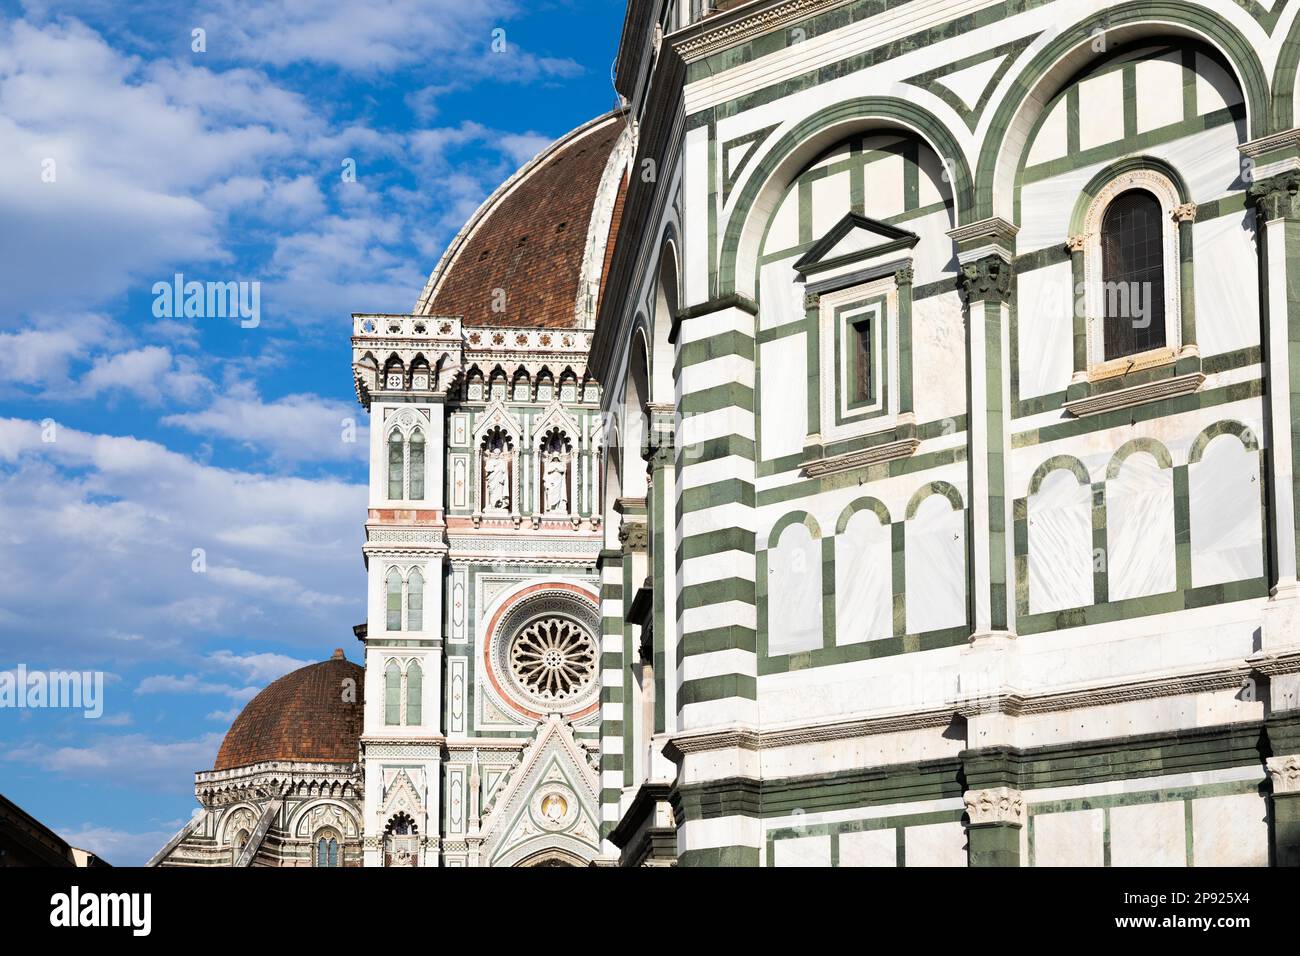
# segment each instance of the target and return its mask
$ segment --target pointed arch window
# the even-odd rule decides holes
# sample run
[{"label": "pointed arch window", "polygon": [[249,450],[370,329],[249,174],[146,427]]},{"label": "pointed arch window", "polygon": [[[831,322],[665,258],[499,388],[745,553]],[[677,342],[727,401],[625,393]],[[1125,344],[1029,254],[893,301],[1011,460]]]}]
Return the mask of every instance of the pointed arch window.
[{"label": "pointed arch window", "polygon": [[386,601],[387,631],[400,631],[402,627],[402,579],[399,571],[394,568],[389,570],[386,579]]},{"label": "pointed arch window", "polygon": [[401,673],[396,661],[390,661],[385,669],[385,725],[395,726],[400,724],[401,701]]},{"label": "pointed arch window", "polygon": [[407,607],[407,629],[414,631],[423,630],[423,608],[424,586],[423,577],[419,569],[413,569],[408,578],[407,588],[408,592]]},{"label": "pointed arch window", "polygon": [[408,666],[406,674],[407,687],[406,692],[406,725],[417,726],[422,723],[422,668],[418,662],[413,661]]},{"label": "pointed arch window", "polygon": [[421,429],[415,428],[411,434],[409,441],[410,489],[409,498],[413,500],[420,500],[424,499],[425,479],[425,439]]},{"label": "pointed arch window", "polygon": [[1104,357],[1107,361],[1164,347],[1166,343],[1165,318],[1165,227],[1161,204],[1153,194],[1143,189],[1131,189],[1117,196],[1108,206],[1102,220],[1101,236],[1104,324],[1103,333]]},{"label": "pointed arch window", "polygon": [[401,500],[403,496],[404,451],[402,437],[399,430],[395,429],[389,433],[388,442],[388,498],[392,500]]},{"label": "pointed arch window", "polygon": [[318,836],[316,847],[316,859],[315,866],[320,867],[339,867],[339,849],[340,845],[338,835],[331,831],[323,831]]}]

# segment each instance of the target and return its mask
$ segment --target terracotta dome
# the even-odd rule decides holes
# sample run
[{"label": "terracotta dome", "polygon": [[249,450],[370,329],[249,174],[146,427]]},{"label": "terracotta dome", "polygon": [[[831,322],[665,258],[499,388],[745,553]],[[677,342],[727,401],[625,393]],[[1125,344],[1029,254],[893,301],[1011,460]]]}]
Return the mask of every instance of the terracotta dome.
[{"label": "terracotta dome", "polygon": [[597,302],[620,220],[625,187],[626,116],[616,111],[591,121],[557,140],[512,176],[485,201],[452,242],[429,279],[414,312],[418,314],[459,317],[465,325],[565,328],[594,324]]},{"label": "terracotta dome", "polygon": [[[214,770],[219,771],[269,761],[291,761],[350,764],[358,760],[359,737],[362,725],[363,668],[345,659],[339,648],[331,659],[306,666],[281,677],[263,689],[245,706],[228,731],[217,756]],[[354,681],[356,701],[349,704],[343,700],[346,680]]]}]

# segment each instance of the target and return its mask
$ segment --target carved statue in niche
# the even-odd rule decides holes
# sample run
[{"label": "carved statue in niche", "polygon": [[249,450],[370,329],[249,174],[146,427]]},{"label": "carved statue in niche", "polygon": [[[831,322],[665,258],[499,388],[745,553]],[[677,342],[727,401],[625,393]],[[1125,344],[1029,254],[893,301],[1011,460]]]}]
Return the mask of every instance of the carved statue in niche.
[{"label": "carved statue in niche", "polygon": [[547,433],[542,442],[541,453],[543,501],[543,510],[547,513],[567,513],[569,509],[569,465],[571,456],[567,437],[556,428]]},{"label": "carved statue in niche", "polygon": [[482,498],[484,510],[510,511],[512,506],[511,493],[511,478],[512,450],[509,436],[500,428],[494,428],[485,438],[482,444],[483,475]]}]

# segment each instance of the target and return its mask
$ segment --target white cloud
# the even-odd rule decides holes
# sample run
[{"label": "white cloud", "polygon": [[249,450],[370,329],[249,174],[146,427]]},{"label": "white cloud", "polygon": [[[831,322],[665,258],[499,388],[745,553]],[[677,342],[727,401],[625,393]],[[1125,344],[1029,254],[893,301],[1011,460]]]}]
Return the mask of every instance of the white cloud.
[{"label": "white cloud", "polygon": [[212,732],[192,740],[160,741],[141,734],[101,736],[82,746],[53,746],[40,742],[16,746],[0,753],[0,760],[32,765],[46,772],[67,777],[129,785],[172,793],[192,792],[194,771],[213,766],[223,733]]},{"label": "white cloud", "polygon": [[74,847],[90,851],[115,866],[141,866],[172,838],[182,825],[184,821],[175,821],[175,827],[141,832],[132,832],[85,822],[73,827],[58,828],[59,835]]},{"label": "white cloud", "polygon": [[230,439],[247,446],[267,450],[276,461],[290,462],[319,461],[365,461],[368,456],[368,438],[360,408],[354,404],[331,400],[308,394],[289,395],[270,402],[264,401],[250,385],[231,386],[209,406],[201,410],[173,414],[162,418],[162,424],[183,429],[194,434]]},{"label": "white cloud", "polygon": [[[204,465],[152,442],[57,427],[54,442],[44,442],[37,422],[0,418],[0,538],[6,553],[24,555],[0,576],[0,606],[15,614],[15,623],[0,630],[0,654],[22,646],[31,667],[47,666],[34,652],[59,653],[58,666],[82,668],[109,661],[116,670],[137,662],[165,660],[197,672],[199,647],[215,637],[272,639],[282,646],[310,648],[307,659],[323,659],[363,614],[364,583],[356,564],[365,510],[366,487],[333,479],[308,479],[256,474]],[[195,563],[206,564],[207,573],[194,573]]]}]

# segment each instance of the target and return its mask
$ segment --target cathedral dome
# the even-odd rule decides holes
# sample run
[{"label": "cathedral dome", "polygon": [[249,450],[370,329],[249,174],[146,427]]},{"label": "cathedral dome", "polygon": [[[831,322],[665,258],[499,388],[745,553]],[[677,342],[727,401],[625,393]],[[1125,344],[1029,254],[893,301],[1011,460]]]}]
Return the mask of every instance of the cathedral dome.
[{"label": "cathedral dome", "polygon": [[622,211],[628,144],[625,113],[615,111],[587,123],[557,140],[512,176],[485,201],[452,242],[428,280],[414,313],[461,318],[463,324],[536,328],[591,328]]},{"label": "cathedral dome", "polygon": [[[276,761],[351,764],[357,761],[359,740],[362,724],[363,668],[345,659],[341,649],[337,649],[329,660],[309,665],[281,677],[264,688],[245,706],[228,731],[217,756],[214,770],[219,771],[265,762]],[[354,702],[345,701],[345,692],[350,686]]]}]

